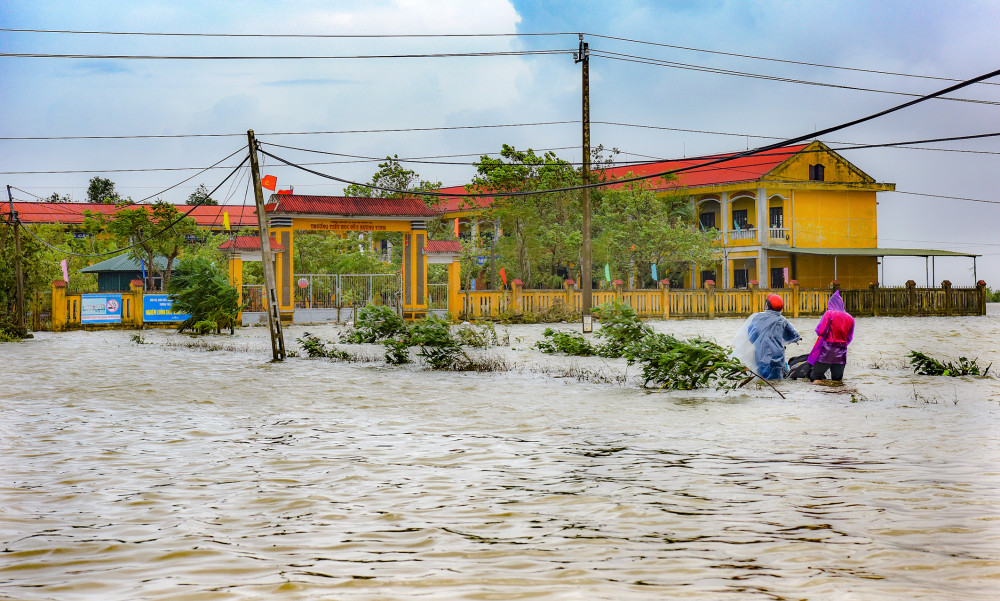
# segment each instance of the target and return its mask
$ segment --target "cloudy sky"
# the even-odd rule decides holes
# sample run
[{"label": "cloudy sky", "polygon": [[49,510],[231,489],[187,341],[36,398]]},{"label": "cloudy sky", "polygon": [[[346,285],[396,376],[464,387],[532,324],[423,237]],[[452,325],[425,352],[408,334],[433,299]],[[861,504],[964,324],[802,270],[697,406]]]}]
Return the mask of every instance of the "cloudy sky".
[{"label": "cloudy sky", "polygon": [[[0,28],[12,29],[255,34],[507,34],[585,32],[591,48],[591,120],[627,125],[593,124],[593,143],[621,149],[620,159],[669,158],[738,150],[822,129],[902,103],[912,97],[884,92],[925,94],[1000,67],[1000,46],[995,42],[1000,2],[903,0],[874,2],[700,1],[559,2],[539,0],[432,0],[241,2],[7,0],[0,8]],[[95,175],[111,178],[122,193],[137,200],[160,192],[202,169],[245,146],[250,127],[266,142],[339,154],[318,154],[272,147],[273,153],[343,179],[366,181],[377,167],[364,157],[438,157],[407,165],[426,179],[454,186],[469,181],[474,157],[509,145],[554,150],[567,160],[580,161],[580,70],[569,53],[438,58],[335,58],[287,60],[157,60],[0,57],[0,146],[0,173],[22,199],[59,193],[83,200],[88,180]],[[846,157],[881,182],[895,182],[899,191],[975,200],[880,193],[879,238],[882,247],[937,248],[982,254],[977,273],[995,288],[1000,284],[999,196],[1000,148],[996,138],[922,145],[922,149],[844,150]],[[0,31],[1,53],[186,56],[337,56],[513,52],[575,49],[576,35],[537,36],[306,38],[85,35]],[[832,145],[885,143],[1000,131],[1000,80],[951,94],[973,102],[936,100],[821,138]],[[264,169],[303,194],[338,194],[343,185],[273,163]],[[213,169],[159,195],[166,201],[182,203],[200,182],[213,189],[229,170]],[[886,283],[924,279],[923,259],[889,259]],[[972,284],[970,260],[940,259],[935,274],[962,286]],[[117,139],[15,140],[19,137],[175,135],[180,134],[233,134],[228,136]],[[244,203],[245,178],[215,195],[226,203]],[[705,68],[834,85],[814,85],[710,72]],[[576,123],[476,129],[429,129],[562,121]],[[287,132],[336,132],[417,128],[413,131],[292,135]],[[657,65],[614,59],[609,53],[655,60]]]}]

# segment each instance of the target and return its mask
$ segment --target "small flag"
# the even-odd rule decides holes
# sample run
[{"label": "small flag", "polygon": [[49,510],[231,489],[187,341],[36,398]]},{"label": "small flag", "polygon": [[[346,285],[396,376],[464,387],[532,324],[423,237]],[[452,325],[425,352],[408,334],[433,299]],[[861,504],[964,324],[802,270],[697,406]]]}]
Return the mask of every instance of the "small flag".
[{"label": "small flag", "polygon": [[224,212],[223,215],[223,225],[224,229],[228,231],[232,229],[231,228],[228,212]]},{"label": "small flag", "polygon": [[500,275],[504,285],[506,287],[507,283],[507,279],[505,271],[505,268],[501,267],[500,271]]},{"label": "small flag", "polygon": [[605,268],[605,277],[606,281],[611,282],[610,271],[609,265],[610,264],[606,263]]},{"label": "small flag", "polygon": [[68,283],[69,278],[68,275],[68,264],[66,259],[62,259],[60,263],[62,271],[64,278],[62,279]]},{"label": "small flag", "polygon": [[276,176],[270,175],[265,175],[261,181],[261,187],[274,191],[276,187],[276,183],[277,179]]},{"label": "small flag", "polygon": [[654,282],[658,282],[657,267],[657,266],[654,262],[651,266],[652,274],[652,278]]},{"label": "small flag", "polygon": [[456,217],[454,220],[454,233],[456,238],[459,238],[459,219]]}]

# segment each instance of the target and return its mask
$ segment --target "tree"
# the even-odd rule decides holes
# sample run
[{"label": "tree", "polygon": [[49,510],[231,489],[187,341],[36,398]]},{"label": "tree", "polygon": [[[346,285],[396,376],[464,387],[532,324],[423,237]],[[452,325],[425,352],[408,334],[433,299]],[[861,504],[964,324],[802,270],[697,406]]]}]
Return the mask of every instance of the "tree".
[{"label": "tree", "polygon": [[119,204],[124,201],[118,194],[115,189],[115,184],[112,180],[95,176],[89,182],[87,193],[87,202],[98,204]]},{"label": "tree", "polygon": [[594,222],[596,232],[594,248],[595,262],[610,264],[614,272],[629,274],[629,280],[638,270],[640,281],[651,281],[650,265],[656,264],[664,276],[678,272],[691,263],[708,263],[714,261],[716,230],[700,231],[695,227],[690,204],[684,196],[665,194],[651,190],[647,179],[604,190],[596,207]]},{"label": "tree", "polygon": [[54,191],[49,198],[45,199],[46,202],[59,203],[63,203],[72,202],[71,196],[65,195],[60,195]]},{"label": "tree", "polygon": [[[186,243],[186,236],[196,234],[200,231],[194,221],[188,217],[181,219],[181,214],[174,205],[159,200],[152,205],[138,205],[121,207],[109,220],[99,213],[85,212],[88,219],[106,225],[106,229],[121,247],[134,245],[130,252],[137,262],[144,261],[147,271],[147,289],[152,287],[152,277],[156,274],[162,275],[164,287],[168,284],[172,273],[173,262],[180,254]],[[155,256],[164,256],[167,260],[166,268],[162,272],[155,262]]]},{"label": "tree", "polygon": [[[512,268],[512,275],[521,279],[530,287],[559,287],[570,263],[578,260],[581,241],[580,225],[579,194],[575,192],[554,192],[516,197],[496,197],[485,214],[494,220],[494,238],[500,229],[505,236],[490,242],[501,263]],[[484,155],[476,164],[477,174],[467,189],[480,193],[533,191],[572,186],[580,182],[579,174],[572,165],[549,151],[540,157],[531,150],[517,151],[514,147],[504,144],[498,159]],[[491,275],[491,288],[495,283],[495,275]],[[496,274],[494,265],[490,272]]]},{"label": "tree", "polygon": [[188,205],[200,205],[204,206],[206,205],[217,206],[218,202],[210,197],[208,188],[203,184],[199,184],[198,188],[191,194],[189,196],[186,203]]},{"label": "tree", "polygon": [[[421,192],[435,190],[441,187],[441,182],[431,182],[420,179],[419,175],[415,171],[403,168],[398,159],[398,154],[391,157],[387,156],[385,162],[378,164],[379,170],[372,176],[370,185],[358,184],[347,185],[344,190],[344,197],[401,198],[405,196],[417,195]],[[370,186],[374,186],[404,191],[405,193],[380,190]]]},{"label": "tree", "polygon": [[237,316],[242,308],[240,304],[238,291],[228,283],[225,271],[217,264],[206,257],[193,257],[182,260],[175,275],[166,286],[172,305],[172,310],[191,316],[179,325],[179,331],[189,328],[194,328],[202,331],[213,330],[217,333],[227,326],[232,334]]}]

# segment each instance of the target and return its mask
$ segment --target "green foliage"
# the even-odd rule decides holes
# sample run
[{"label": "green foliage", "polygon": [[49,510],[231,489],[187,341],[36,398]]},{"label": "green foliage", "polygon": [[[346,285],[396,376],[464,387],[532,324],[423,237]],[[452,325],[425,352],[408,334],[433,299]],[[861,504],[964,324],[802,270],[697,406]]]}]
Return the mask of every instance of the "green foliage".
[{"label": "green foliage", "polygon": [[613,301],[595,309],[594,313],[600,318],[601,327],[595,336],[605,341],[597,349],[599,355],[603,357],[614,358],[622,357],[626,349],[652,333],[652,329],[641,322],[637,315],[631,307],[618,301]]},{"label": "green foliage", "polygon": [[295,339],[309,358],[328,357],[328,352],[323,341],[316,336],[304,331],[302,337]]},{"label": "green foliage", "polygon": [[410,362],[409,349],[407,338],[404,336],[397,338],[390,338],[382,342],[386,349],[384,355],[386,363],[392,365],[400,365]]},{"label": "green foliage", "polygon": [[[160,274],[166,288],[172,275],[173,263],[187,244],[185,236],[189,234],[197,234],[201,232],[194,220],[188,217],[181,219],[181,214],[174,205],[162,201],[158,201],[150,205],[121,206],[112,218],[108,218],[100,213],[85,211],[85,224],[89,227],[102,227],[113,236],[116,244],[122,248],[136,245],[129,251],[136,262],[144,261],[150,282],[155,273]],[[166,268],[161,271],[154,261],[155,256],[164,256],[167,260]]]},{"label": "green foliage", "polygon": [[229,284],[225,272],[214,263],[202,257],[195,257],[182,260],[174,276],[166,286],[175,312],[190,314],[190,317],[179,325],[179,331],[196,326],[201,322],[215,322],[217,331],[227,326],[233,332],[236,318],[242,308],[237,290]]},{"label": "green foliage", "polygon": [[[297,273],[342,273],[391,273],[398,272],[400,266],[401,254],[388,263],[383,261],[380,255],[371,250],[372,239],[361,237],[370,235],[354,232],[349,233],[343,239],[336,232],[297,232],[295,238],[295,263]],[[378,239],[389,239],[397,250],[401,247],[401,236],[397,233],[370,234]],[[381,244],[376,239],[375,244]]]},{"label": "green foliage", "polygon": [[28,336],[26,328],[19,327],[12,322],[5,320],[7,319],[0,318],[0,342],[5,342],[18,341]]},{"label": "green foliage", "polygon": [[356,329],[345,337],[345,342],[356,344],[361,343],[374,343],[401,335],[407,332],[406,324],[400,316],[390,307],[382,305],[375,305],[370,303],[359,310],[356,325]]},{"label": "green foliage", "polygon": [[89,182],[87,193],[87,202],[99,204],[114,204],[131,203],[131,199],[122,199],[115,190],[115,184],[111,179],[95,176]]},{"label": "green foliage", "polygon": [[560,352],[574,356],[592,356],[598,353],[596,348],[580,334],[574,333],[555,331],[547,327],[543,334],[544,338],[536,343],[536,348],[545,353],[553,353]]},{"label": "green foliage", "polygon": [[419,347],[418,355],[429,365],[434,369],[452,369],[464,354],[459,344],[451,335],[449,322],[432,314],[423,320],[412,325],[409,329],[408,345]]},{"label": "green foliage", "polygon": [[[598,265],[609,264],[613,274],[621,274],[632,286],[653,285],[650,266],[656,263],[659,274],[667,275],[678,272],[690,263],[708,264],[714,261],[715,250],[713,245],[716,235],[715,229],[703,232],[694,227],[694,218],[687,196],[665,194],[651,189],[652,182],[646,180],[626,184],[618,188],[605,190],[595,204],[594,260]],[[633,281],[630,275],[638,274],[638,280]]]},{"label": "green foliage", "polygon": [[986,302],[1000,302],[1000,289],[995,289],[987,288],[986,293]]},{"label": "green foliage", "polygon": [[954,377],[967,375],[986,376],[992,364],[980,373],[980,368],[976,359],[970,360],[965,357],[959,357],[957,365],[951,362],[945,362],[935,359],[917,351],[911,351],[908,356],[915,373],[919,375],[948,376]]},{"label": "green foliage", "polygon": [[753,377],[739,361],[731,357],[729,350],[711,341],[699,338],[683,341],[665,334],[658,333],[649,335],[626,349],[625,356],[629,365],[640,363],[642,367],[643,386],[679,390],[689,390],[708,387],[723,388],[733,388]]},{"label": "green foliage", "polygon": [[186,202],[187,205],[198,205],[205,206],[210,205],[215,207],[219,203],[210,197],[208,189],[202,182],[192,194],[190,194]]},{"label": "green foliage", "polygon": [[509,346],[509,334],[508,332],[502,340],[498,335],[493,322],[486,322],[482,324],[464,324],[456,329],[455,334],[456,339],[461,345],[482,348],[487,348],[495,346]]},{"label": "green foliage", "polygon": [[130,341],[136,344],[146,344],[144,337],[140,333],[136,333],[130,336]]},{"label": "green foliage", "polygon": [[[578,262],[581,242],[581,222],[578,192],[554,192],[520,197],[496,197],[491,206],[483,211],[481,219],[493,221],[493,232],[503,232],[500,237],[490,236],[487,248],[478,253],[496,256],[494,268],[490,269],[491,277],[495,277],[499,271],[495,265],[507,266],[508,278],[520,278],[530,288],[558,286],[563,279],[556,274],[562,269],[568,269],[571,262]],[[579,183],[580,176],[570,163],[549,152],[539,157],[532,149],[520,151],[504,143],[499,159],[484,155],[476,164],[477,174],[467,188],[477,192],[496,192],[533,191],[571,186]],[[495,281],[488,284],[492,288],[499,284]]]}]

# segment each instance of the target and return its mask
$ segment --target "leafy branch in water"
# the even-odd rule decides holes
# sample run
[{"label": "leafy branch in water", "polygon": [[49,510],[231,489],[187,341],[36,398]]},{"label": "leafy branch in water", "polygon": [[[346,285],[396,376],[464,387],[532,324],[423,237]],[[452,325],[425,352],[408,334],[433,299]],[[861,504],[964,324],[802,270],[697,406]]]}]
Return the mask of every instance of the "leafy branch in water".
[{"label": "leafy branch in water", "polygon": [[545,353],[555,353],[560,352],[574,356],[592,356],[598,353],[592,344],[584,338],[581,334],[555,331],[547,327],[543,333],[544,338],[536,343],[536,348]]},{"label": "leafy branch in water", "polygon": [[406,323],[390,306],[369,304],[358,311],[356,330],[345,336],[343,342],[355,344],[366,343],[374,343],[392,338],[407,332]]},{"label": "leafy branch in water", "polygon": [[919,375],[948,376],[954,377],[967,375],[986,376],[992,364],[988,366],[981,372],[976,359],[970,360],[965,357],[959,357],[957,365],[951,362],[945,362],[935,359],[917,351],[911,350],[908,356],[915,373]]},{"label": "leafy branch in water", "polygon": [[729,350],[711,341],[701,338],[681,340],[665,334],[658,333],[647,336],[640,342],[629,347],[624,353],[629,365],[640,363],[642,367],[643,386],[679,390],[689,390],[708,387],[721,388],[737,388],[756,376],[731,355]]}]

